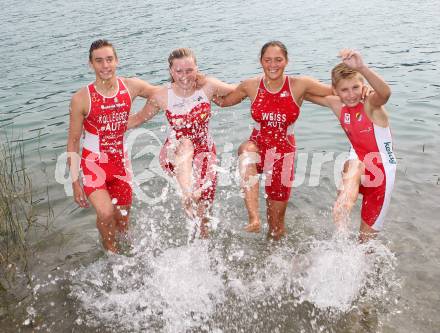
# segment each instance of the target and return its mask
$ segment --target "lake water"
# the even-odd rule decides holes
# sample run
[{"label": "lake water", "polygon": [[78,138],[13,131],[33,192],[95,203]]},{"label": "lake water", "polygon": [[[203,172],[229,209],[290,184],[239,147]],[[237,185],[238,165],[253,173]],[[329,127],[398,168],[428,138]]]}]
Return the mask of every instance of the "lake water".
[{"label": "lake water", "polygon": [[[279,1],[179,1],[157,2],[135,0],[127,2],[4,0],[0,17],[0,48],[2,81],[0,85],[0,129],[24,140],[27,164],[40,204],[37,211],[43,213],[47,206],[47,187],[56,218],[49,234],[41,230],[34,238],[35,254],[30,263],[32,284],[28,288],[16,287],[13,296],[1,301],[0,322],[2,332],[321,332],[440,332],[440,245],[436,238],[439,233],[440,154],[440,51],[438,1]],[[165,137],[163,116],[158,116],[132,135],[134,171],[142,183],[137,190],[131,220],[134,249],[131,257],[102,255],[92,210],[79,210],[55,177],[56,164],[61,168],[67,137],[69,100],[74,92],[95,79],[87,64],[89,44],[97,38],[107,38],[115,44],[120,60],[119,75],[136,76],[153,84],[162,84],[168,80],[167,57],[172,48],[187,46],[195,50],[200,70],[232,84],[261,73],[258,58],[260,48],[267,40],[280,39],[289,48],[288,74],[308,75],[328,83],[330,70],[338,61],[336,55],[342,47],[359,49],[366,60],[391,86],[393,95],[387,104],[398,162],[397,180],[384,230],[377,241],[368,246],[375,248],[373,255],[365,256],[365,246],[334,238],[331,211],[341,157],[348,147],[346,137],[334,117],[328,110],[305,103],[295,128],[298,149],[297,178],[288,207],[286,221],[288,236],[279,243],[267,242],[265,234],[251,235],[242,232],[246,215],[234,176],[236,149],[250,133],[249,101],[230,109],[215,109],[211,129],[225,170],[216,197],[212,236],[209,241],[187,242],[190,225],[185,219],[174,190],[163,177],[156,161],[160,143]],[[353,232],[357,230],[359,223],[359,203],[352,217]],[[143,103],[139,99],[133,110],[139,109]]]}]

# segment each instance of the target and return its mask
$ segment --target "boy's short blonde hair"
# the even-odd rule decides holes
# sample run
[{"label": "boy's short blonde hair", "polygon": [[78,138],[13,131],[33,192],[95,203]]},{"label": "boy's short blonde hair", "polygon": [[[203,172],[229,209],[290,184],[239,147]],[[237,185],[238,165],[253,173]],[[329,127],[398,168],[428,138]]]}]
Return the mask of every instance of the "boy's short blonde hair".
[{"label": "boy's short blonde hair", "polygon": [[345,64],[344,63],[340,63],[332,69],[331,73],[332,85],[334,87],[336,87],[339,82],[344,79],[351,79],[356,77],[360,79],[362,83],[363,82],[364,82],[363,76],[357,71],[349,67]]}]

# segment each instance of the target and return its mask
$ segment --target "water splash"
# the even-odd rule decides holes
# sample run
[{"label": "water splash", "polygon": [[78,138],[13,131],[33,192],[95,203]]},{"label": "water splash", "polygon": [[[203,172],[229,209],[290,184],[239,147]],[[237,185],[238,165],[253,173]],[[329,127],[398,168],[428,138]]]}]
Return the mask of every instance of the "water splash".
[{"label": "water splash", "polygon": [[165,331],[170,332],[183,331],[196,327],[204,327],[209,318],[215,310],[217,304],[224,301],[224,285],[216,264],[211,257],[216,257],[215,250],[208,250],[208,243],[200,240],[196,240],[191,244],[159,250],[141,246],[133,249],[133,257],[110,255],[88,266],[80,269],[72,274],[72,286],[71,297],[79,300],[84,310],[84,318],[80,320],[90,326],[94,326],[99,323],[136,331]]},{"label": "water splash", "polygon": [[347,312],[356,306],[355,301],[365,301],[370,303],[384,293],[388,285],[387,281],[397,281],[394,272],[396,264],[396,260],[392,252],[385,246],[378,241],[373,240],[365,244],[360,244],[352,237],[336,235],[329,240],[315,241],[310,242],[311,249],[307,253],[294,256],[293,263],[293,281],[295,293],[301,302],[310,302],[320,309],[330,308],[339,312]]},{"label": "water splash", "polygon": [[[323,330],[331,332],[364,322],[366,309],[390,309],[392,301],[397,299],[393,293],[400,283],[395,275],[396,260],[393,253],[379,241],[372,241],[367,244],[359,244],[352,236],[344,238],[338,237],[323,240],[297,236],[272,243],[263,238],[251,238],[227,230],[223,220],[215,222],[224,225],[207,241],[196,238],[193,242],[188,242],[189,223],[183,218],[179,221],[172,210],[162,207],[141,215],[136,226],[132,229],[133,247],[130,257],[114,255],[104,257],[88,266],[72,272],[70,298],[79,301],[77,324],[92,327],[108,326],[111,330],[160,332],[193,331],[246,331],[251,326],[255,332],[280,331],[297,331],[310,332]],[[379,313],[372,311],[373,323],[380,322]]]}]

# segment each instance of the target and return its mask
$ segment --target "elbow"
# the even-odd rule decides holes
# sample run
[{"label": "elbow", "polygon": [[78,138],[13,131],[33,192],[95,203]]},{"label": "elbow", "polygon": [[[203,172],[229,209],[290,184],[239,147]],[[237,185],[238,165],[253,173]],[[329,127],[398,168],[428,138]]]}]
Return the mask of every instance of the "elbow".
[{"label": "elbow", "polygon": [[385,97],[385,98],[387,102],[390,98],[392,93],[390,88],[388,85],[388,88],[386,92]]},{"label": "elbow", "polygon": [[224,101],[219,106],[223,108],[228,107],[234,106],[235,105],[239,103],[235,103]]},{"label": "elbow", "polygon": [[136,113],[136,114],[129,117],[127,124],[127,130],[133,129],[138,127],[142,122],[142,120],[138,113]]},{"label": "elbow", "polygon": [[212,101],[218,106],[222,108],[226,107],[228,106],[224,99],[222,97],[218,97],[218,96],[212,99]]},{"label": "elbow", "polygon": [[127,123],[127,130],[130,130],[138,127],[139,125],[139,123],[134,122],[131,122]]},{"label": "elbow", "polygon": [[68,140],[66,150],[69,153],[78,153],[80,144],[80,139],[78,138],[72,138]]},{"label": "elbow", "polygon": [[382,98],[383,102],[383,104],[386,104],[390,98],[391,96],[391,90],[389,86],[387,86],[387,88],[380,94]]}]

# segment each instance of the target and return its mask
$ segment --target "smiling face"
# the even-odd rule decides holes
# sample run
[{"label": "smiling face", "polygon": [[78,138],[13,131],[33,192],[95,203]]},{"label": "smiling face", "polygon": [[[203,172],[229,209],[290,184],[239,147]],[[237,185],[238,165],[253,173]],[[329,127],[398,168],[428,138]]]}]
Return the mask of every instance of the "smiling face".
[{"label": "smiling face", "polygon": [[287,65],[288,61],[284,51],[280,47],[276,46],[268,46],[262,55],[260,61],[263,68],[264,73],[267,79],[276,80],[283,77],[285,68]]},{"label": "smiling face", "polygon": [[170,69],[170,74],[172,78],[174,83],[180,88],[184,90],[188,90],[195,87],[197,71],[197,66],[194,59],[191,57],[185,57],[178,59],[173,59]]},{"label": "smiling face", "polygon": [[360,102],[362,97],[363,81],[359,76],[353,76],[355,77],[344,79],[340,79],[334,88],[334,93],[340,97],[341,102],[349,107],[354,107]]},{"label": "smiling face", "polygon": [[118,64],[118,60],[116,55],[113,50],[113,48],[109,46],[105,46],[94,50],[91,54],[91,59],[89,62],[90,66],[94,69],[97,79],[105,81],[106,80],[110,80],[116,76],[116,68]]}]

